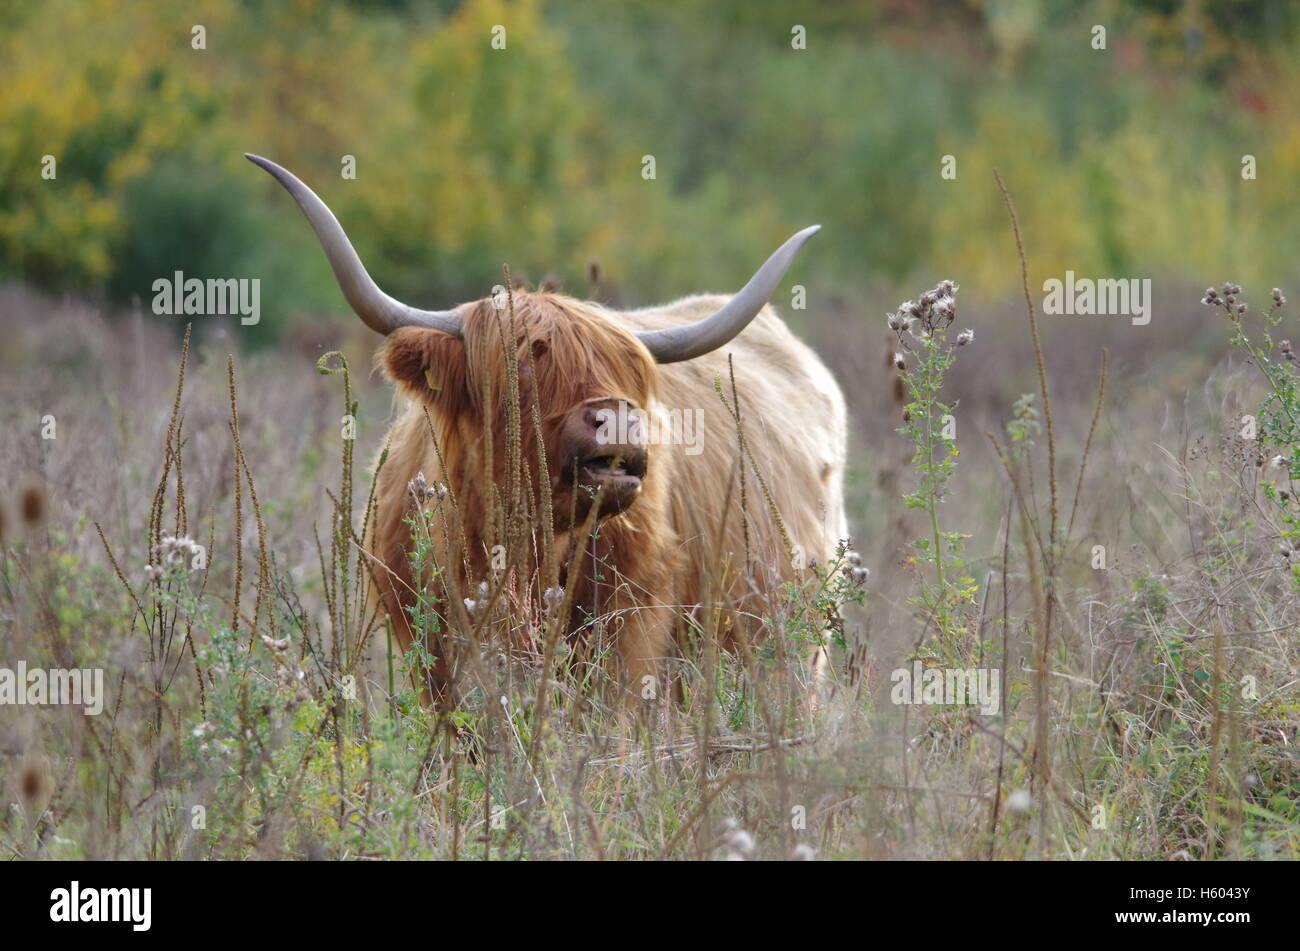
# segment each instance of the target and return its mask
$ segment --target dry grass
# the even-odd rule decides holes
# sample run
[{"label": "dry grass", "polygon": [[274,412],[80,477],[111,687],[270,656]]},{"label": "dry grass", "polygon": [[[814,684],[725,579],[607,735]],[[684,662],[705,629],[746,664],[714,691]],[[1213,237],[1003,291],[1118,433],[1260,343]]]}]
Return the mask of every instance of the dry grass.
[{"label": "dry grass", "polygon": [[[509,609],[507,590],[492,590],[475,630],[532,623],[539,652],[508,655],[481,638],[472,693],[444,731],[419,705],[405,673],[428,658],[395,656],[384,624],[361,599],[370,479],[353,460],[373,459],[384,433],[390,395],[373,380],[311,372],[322,351],[337,347],[366,367],[373,344],[349,327],[310,352],[268,351],[226,361],[232,343],[197,325],[180,387],[181,342],[154,319],[50,302],[9,287],[0,296],[6,342],[0,379],[6,541],[0,559],[0,635],[7,657],[36,666],[105,667],[109,704],[99,718],[65,708],[8,707],[0,719],[0,783],[7,806],[0,851],[21,858],[851,858],[1296,858],[1300,851],[1296,632],[1300,605],[1276,544],[1282,528],[1261,503],[1261,469],[1231,424],[1259,395],[1248,369],[1222,357],[1151,351],[1163,370],[1138,365],[1135,330],[1107,330],[1115,360],[1098,415],[1096,361],[1053,363],[1078,328],[1042,327],[1042,387],[1051,380],[1062,530],[1044,443],[1011,449],[1004,426],[1032,355],[1017,317],[968,312],[981,337],[948,377],[959,409],[960,466],[944,509],[946,524],[964,531],[979,595],[960,616],[959,656],[1004,671],[1003,715],[889,704],[888,673],[915,653],[922,623],[906,603],[919,569],[899,561],[914,518],[897,500],[911,482],[878,337],[861,334],[862,313],[809,329],[845,380],[883,380],[848,393],[859,430],[850,488],[856,547],[876,560],[866,608],[850,608],[826,707],[810,717],[793,654],[807,647],[816,592],[792,592],[770,646],[741,659],[698,648],[679,662],[685,697],[637,725],[620,721],[599,702],[600,657],[564,655],[546,618]],[[207,568],[144,577],[163,535],[188,535],[207,547]],[[28,478],[43,486],[48,513],[25,528],[14,497]],[[341,409],[358,401],[356,448],[340,438]],[[702,643],[731,607],[702,611]],[[58,439],[41,441],[37,424],[46,413],[57,419]],[[1002,442],[1005,467],[980,434],[988,430]],[[1107,569],[1093,569],[1094,545],[1105,546]],[[1255,700],[1241,696],[1244,677],[1255,678]]]}]

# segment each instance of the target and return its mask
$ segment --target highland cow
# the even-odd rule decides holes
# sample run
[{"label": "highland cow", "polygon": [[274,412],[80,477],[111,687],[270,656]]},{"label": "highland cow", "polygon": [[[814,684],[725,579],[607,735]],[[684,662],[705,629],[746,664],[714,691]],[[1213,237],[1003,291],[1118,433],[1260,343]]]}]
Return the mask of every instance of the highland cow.
[{"label": "highland cow", "polygon": [[[577,647],[599,631],[617,668],[613,680],[646,698],[703,604],[728,604],[738,622],[723,626],[719,646],[737,651],[759,637],[784,584],[812,580],[814,565],[830,565],[847,534],[842,493],[847,429],[845,400],[830,372],[810,349],[795,338],[767,301],[815,225],[789,238],[735,296],[691,296],[660,307],[621,312],[556,293],[517,291],[439,311],[416,310],[388,296],[373,283],[332,212],[300,180],[272,162],[249,155],[287,189],[308,216],[350,306],[367,325],[388,338],[377,359],[405,401],[376,472],[374,523],[367,537],[375,585],[403,651],[421,641],[432,657],[425,696],[444,703],[465,670],[481,595],[504,598],[521,618],[562,611],[562,635]],[[644,438],[646,431],[673,432],[662,421],[672,411],[703,421],[692,447]],[[422,518],[434,571],[414,574],[411,553],[414,521]],[[422,623],[414,605],[421,600],[439,605],[436,624]],[[741,505],[740,479],[748,479],[748,503]]]}]

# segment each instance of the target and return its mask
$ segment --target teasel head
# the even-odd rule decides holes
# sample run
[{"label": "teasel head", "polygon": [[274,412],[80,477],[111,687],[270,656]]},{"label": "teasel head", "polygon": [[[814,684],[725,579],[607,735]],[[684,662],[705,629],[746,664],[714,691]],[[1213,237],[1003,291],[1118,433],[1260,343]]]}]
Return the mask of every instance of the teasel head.
[{"label": "teasel head", "polygon": [[29,479],[20,490],[17,498],[19,520],[27,529],[34,529],[44,524],[48,516],[48,499],[44,484],[36,479]]}]

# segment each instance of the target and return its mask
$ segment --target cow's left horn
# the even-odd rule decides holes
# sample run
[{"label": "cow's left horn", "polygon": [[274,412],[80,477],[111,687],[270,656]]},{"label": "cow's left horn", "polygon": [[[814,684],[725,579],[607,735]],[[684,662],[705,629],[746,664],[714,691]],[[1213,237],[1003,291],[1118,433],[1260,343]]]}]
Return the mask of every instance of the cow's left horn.
[{"label": "cow's left horn", "polygon": [[427,311],[408,306],[384,293],[369,276],[337,219],[321,199],[292,173],[265,158],[245,153],[245,157],[271,174],[296,200],[319,239],[345,297],[356,314],[372,329],[386,335],[403,326],[419,326],[434,329],[459,337],[461,333],[460,317],[451,311]]},{"label": "cow's left horn", "polygon": [[638,333],[638,337],[659,363],[664,364],[688,360],[712,351],[726,344],[741,332],[769,300],[803,244],[821,228],[815,224],[795,234],[773,253],[748,282],[727,304],[709,317],[688,325]]}]

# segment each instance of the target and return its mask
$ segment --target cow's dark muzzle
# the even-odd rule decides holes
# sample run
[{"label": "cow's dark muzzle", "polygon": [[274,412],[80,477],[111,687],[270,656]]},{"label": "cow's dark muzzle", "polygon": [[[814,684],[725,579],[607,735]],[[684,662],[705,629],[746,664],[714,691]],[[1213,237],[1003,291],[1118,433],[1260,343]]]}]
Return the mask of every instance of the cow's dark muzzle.
[{"label": "cow's dark muzzle", "polygon": [[[600,499],[599,517],[608,517],[626,510],[639,496],[647,470],[648,454],[643,443],[626,440],[612,440],[611,435],[628,435],[628,426],[611,421],[610,413],[622,411],[614,400],[596,400],[581,406],[569,419],[564,427],[565,463],[561,478],[575,488],[580,515],[585,517],[596,498]],[[633,427],[632,433],[639,435],[639,430]]]},{"label": "cow's dark muzzle", "polygon": [[600,499],[599,516],[603,518],[618,514],[629,507],[640,494],[646,471],[647,459],[645,449],[639,446],[602,444],[590,447],[588,451],[572,454],[566,467],[565,479],[576,488],[579,512],[585,516],[591,504]]}]

